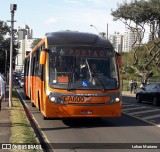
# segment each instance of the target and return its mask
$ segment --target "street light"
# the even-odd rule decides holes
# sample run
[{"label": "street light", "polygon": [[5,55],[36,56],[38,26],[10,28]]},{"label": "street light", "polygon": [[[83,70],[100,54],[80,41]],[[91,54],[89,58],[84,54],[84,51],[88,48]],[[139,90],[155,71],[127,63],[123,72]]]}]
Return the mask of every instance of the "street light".
[{"label": "street light", "polygon": [[[95,27],[97,26],[91,25],[90,26],[95,28],[95,29],[98,33],[99,36],[105,39],[106,37],[105,38],[106,33],[102,32],[98,32],[100,31]],[[107,35],[107,40],[108,38],[108,33]]]},{"label": "street light", "polygon": [[13,40],[14,32],[13,34],[14,30],[13,31],[14,27],[14,21],[15,23],[14,18],[14,13],[17,9],[17,4],[10,4],[11,18],[11,22],[10,20],[11,24],[11,33],[10,48],[10,70],[9,85],[9,107],[12,107],[12,88],[13,74],[13,61],[12,63],[13,57]]},{"label": "street light", "polygon": [[94,29],[98,32],[98,36],[100,34],[99,30],[95,27],[97,26],[91,25],[89,26],[96,28]]}]

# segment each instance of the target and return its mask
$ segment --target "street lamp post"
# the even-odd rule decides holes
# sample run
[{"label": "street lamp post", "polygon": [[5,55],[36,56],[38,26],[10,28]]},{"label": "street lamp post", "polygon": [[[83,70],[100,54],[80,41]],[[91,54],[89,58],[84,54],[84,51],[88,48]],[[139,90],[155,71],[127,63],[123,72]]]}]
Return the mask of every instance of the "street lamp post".
[{"label": "street lamp post", "polygon": [[10,5],[11,17],[11,22],[10,20],[11,24],[11,33],[10,48],[10,69],[9,84],[9,107],[12,107],[12,88],[13,74],[13,61],[12,63],[13,55],[13,38],[14,32],[13,34],[14,25],[14,21],[15,23],[14,18],[14,13],[17,9],[17,5],[16,4],[12,4]]},{"label": "street lamp post", "polygon": [[108,41],[108,22],[107,24],[107,29],[106,34],[106,38]]},{"label": "street lamp post", "polygon": [[98,33],[98,36],[100,34],[99,30],[95,27],[97,26],[91,25],[90,26],[95,28]]},{"label": "street lamp post", "polygon": [[[98,32],[100,31],[95,27],[97,26],[91,25],[90,26],[95,28],[95,29],[98,33],[99,36],[103,38],[106,38],[105,35],[107,33],[102,32]],[[107,38],[108,40],[108,32],[107,34]],[[108,25],[108,24],[107,23],[107,25]],[[108,27],[107,28],[108,30]]]}]

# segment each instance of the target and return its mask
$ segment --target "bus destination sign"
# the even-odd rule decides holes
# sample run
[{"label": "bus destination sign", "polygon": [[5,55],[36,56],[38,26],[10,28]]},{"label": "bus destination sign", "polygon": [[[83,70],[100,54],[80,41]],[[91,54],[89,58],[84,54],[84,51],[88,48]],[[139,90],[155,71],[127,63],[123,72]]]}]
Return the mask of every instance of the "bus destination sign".
[{"label": "bus destination sign", "polygon": [[60,55],[65,56],[79,56],[94,57],[104,57],[111,56],[114,54],[109,50],[108,50],[100,48],[93,48],[89,49],[85,48],[87,49],[83,48],[57,48],[59,49],[55,52],[58,53],[58,51]]}]

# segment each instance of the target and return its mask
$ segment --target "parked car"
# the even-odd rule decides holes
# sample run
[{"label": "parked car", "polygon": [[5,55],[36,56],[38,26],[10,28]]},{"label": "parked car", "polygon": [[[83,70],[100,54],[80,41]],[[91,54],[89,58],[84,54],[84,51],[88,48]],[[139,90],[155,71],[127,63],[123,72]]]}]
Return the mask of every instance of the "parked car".
[{"label": "parked car", "polygon": [[138,103],[139,101],[139,103],[143,101],[148,101],[152,102],[152,104],[156,106],[156,105],[160,105],[160,83],[150,83],[146,85],[139,90],[136,94],[136,99]]},{"label": "parked car", "polygon": [[22,78],[20,77],[24,77],[24,73],[19,73],[15,75],[16,80],[18,81]]},{"label": "parked car", "polygon": [[19,84],[22,89],[24,86],[24,77],[23,77],[19,80]]}]

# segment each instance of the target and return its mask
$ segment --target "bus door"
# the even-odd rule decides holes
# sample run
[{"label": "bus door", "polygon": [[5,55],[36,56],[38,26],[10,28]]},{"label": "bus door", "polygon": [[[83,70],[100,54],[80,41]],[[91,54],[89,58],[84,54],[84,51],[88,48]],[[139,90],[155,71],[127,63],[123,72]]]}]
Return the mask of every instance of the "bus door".
[{"label": "bus door", "polygon": [[40,53],[40,49],[38,49],[37,51],[36,49],[35,56],[35,62],[34,67],[35,65],[34,72],[34,79],[33,77],[34,87],[33,85],[34,89],[33,87],[34,93],[34,99],[36,107],[39,108],[40,111],[40,99],[39,95],[40,97],[40,92],[39,91],[41,87],[41,81],[39,75],[39,71],[40,67],[39,63]]},{"label": "bus door", "polygon": [[36,80],[35,82],[35,60],[36,56],[34,52],[32,55],[31,66],[31,75],[30,79],[31,93],[31,101],[32,101],[34,105],[36,105],[35,102],[35,86],[36,88],[35,84]]}]

